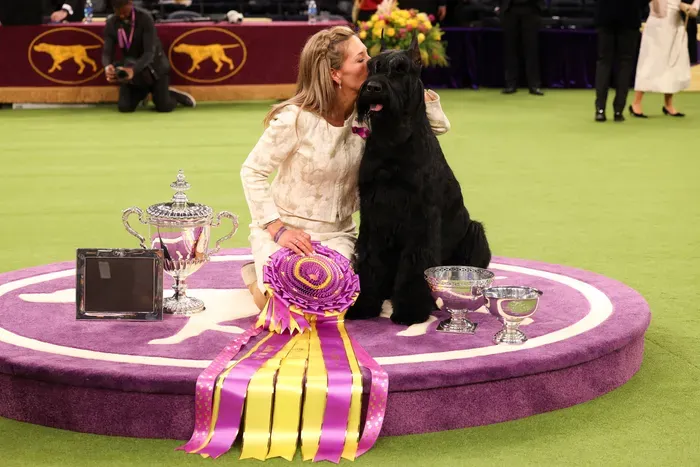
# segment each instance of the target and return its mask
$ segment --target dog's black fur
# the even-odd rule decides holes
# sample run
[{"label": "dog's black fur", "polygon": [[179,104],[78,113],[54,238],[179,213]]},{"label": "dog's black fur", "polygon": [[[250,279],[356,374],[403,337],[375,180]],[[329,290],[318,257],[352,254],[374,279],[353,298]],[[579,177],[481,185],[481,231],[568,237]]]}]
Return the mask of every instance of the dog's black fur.
[{"label": "dog's black fur", "polygon": [[[358,103],[358,116],[369,123],[371,132],[366,144],[359,175],[360,203],[360,227],[356,250],[355,271],[359,274],[361,291],[357,301],[347,314],[348,320],[378,317],[384,299],[391,299],[393,308],[392,322],[407,325],[424,322],[436,307],[424,277],[424,270],[437,265],[466,265],[487,268],[491,259],[491,253],[482,224],[471,219],[463,200],[460,185],[446,161],[437,139],[431,129],[426,113],[424,90],[420,77],[421,63],[418,45],[415,36],[409,51],[385,51],[370,60],[368,78],[361,88]],[[377,112],[377,103],[383,107]]]}]

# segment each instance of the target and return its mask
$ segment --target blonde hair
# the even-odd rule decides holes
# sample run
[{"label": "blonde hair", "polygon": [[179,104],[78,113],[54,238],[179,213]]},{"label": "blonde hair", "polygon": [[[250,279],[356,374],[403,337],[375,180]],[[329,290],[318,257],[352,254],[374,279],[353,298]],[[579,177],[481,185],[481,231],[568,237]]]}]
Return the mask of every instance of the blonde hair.
[{"label": "blonde hair", "polygon": [[276,114],[289,105],[297,105],[300,109],[313,112],[322,117],[327,117],[333,107],[336,96],[335,85],[331,75],[331,69],[339,70],[344,62],[347,45],[347,41],[356,34],[348,26],[337,26],[319,31],[308,39],[301,53],[295,95],[291,98],[272,107],[264,120],[265,127],[267,127]]}]

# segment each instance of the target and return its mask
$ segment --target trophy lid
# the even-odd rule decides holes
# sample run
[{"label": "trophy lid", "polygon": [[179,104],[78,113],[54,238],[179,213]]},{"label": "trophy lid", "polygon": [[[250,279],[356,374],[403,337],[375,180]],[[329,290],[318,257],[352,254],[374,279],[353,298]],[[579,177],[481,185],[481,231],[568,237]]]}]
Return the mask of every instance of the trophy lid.
[{"label": "trophy lid", "polygon": [[176,192],[170,202],[155,204],[148,207],[147,212],[150,219],[151,223],[175,223],[182,222],[189,223],[210,220],[213,212],[210,207],[202,204],[189,202],[187,197],[184,192],[190,189],[190,184],[185,180],[185,176],[183,170],[179,170],[176,181],[170,184],[171,188]]}]

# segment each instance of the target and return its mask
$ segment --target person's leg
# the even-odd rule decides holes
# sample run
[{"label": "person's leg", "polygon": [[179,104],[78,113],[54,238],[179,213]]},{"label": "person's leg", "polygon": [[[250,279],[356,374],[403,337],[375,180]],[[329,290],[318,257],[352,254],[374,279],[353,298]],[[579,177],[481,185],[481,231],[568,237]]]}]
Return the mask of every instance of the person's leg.
[{"label": "person's leg", "polygon": [[628,95],[639,42],[639,32],[635,30],[622,31],[617,34],[616,49],[617,58],[619,65],[616,87],[616,93],[613,105],[615,113],[621,115],[625,108]]},{"label": "person's leg", "polygon": [[644,92],[642,91],[635,91],[634,101],[630,106],[630,111],[633,115],[637,117],[646,118],[646,115],[643,114],[642,107],[642,103]]},{"label": "person's leg", "polygon": [[541,86],[539,51],[539,38],[541,19],[537,11],[533,8],[528,8],[523,13],[521,17],[522,43],[523,41],[525,64],[528,84],[531,94],[542,95],[540,88]]},{"label": "person's leg", "polygon": [[148,95],[148,88],[139,87],[129,84],[122,84],[119,91],[118,106],[119,112],[126,113],[134,112],[143,99]]},{"label": "person's leg", "polygon": [[504,62],[505,80],[504,93],[512,93],[517,89],[518,67],[519,17],[512,11],[507,11],[502,14],[501,18],[503,31],[504,51]]},{"label": "person's leg", "polygon": [[177,102],[171,94],[169,90],[169,77],[166,75],[159,78],[151,87],[151,92],[156,110],[159,112],[171,112],[177,106]]},{"label": "person's leg", "polygon": [[686,115],[678,111],[674,108],[673,101],[674,94],[664,94],[664,113],[671,116],[678,117],[683,117]]},{"label": "person's leg", "polygon": [[605,121],[605,112],[612,69],[613,60],[615,53],[615,36],[613,32],[605,28],[600,28],[597,35],[598,43],[598,58],[596,66],[595,84],[596,88],[596,98],[595,102],[596,114],[596,119],[600,121]]}]

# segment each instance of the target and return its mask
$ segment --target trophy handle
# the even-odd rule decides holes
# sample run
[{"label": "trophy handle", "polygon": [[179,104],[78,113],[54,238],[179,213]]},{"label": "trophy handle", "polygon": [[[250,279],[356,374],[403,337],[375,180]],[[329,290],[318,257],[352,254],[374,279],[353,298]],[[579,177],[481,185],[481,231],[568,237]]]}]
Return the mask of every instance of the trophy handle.
[{"label": "trophy handle", "polygon": [[238,223],[238,217],[235,215],[227,211],[221,211],[218,215],[216,219],[211,225],[213,227],[218,227],[221,223],[221,218],[227,218],[232,220],[233,228],[230,233],[216,241],[214,249],[207,252],[207,256],[215,254],[220,250],[220,245],[225,241],[231,238],[237,232],[239,224]]},{"label": "trophy handle", "polygon": [[123,223],[126,229],[129,233],[137,238],[140,242],[140,246],[144,249],[148,249],[145,243],[145,238],[132,228],[129,223],[128,219],[131,214],[138,214],[139,221],[143,224],[148,224],[143,218],[143,212],[140,208],[136,207],[132,207],[123,211],[123,215],[122,217]]}]

